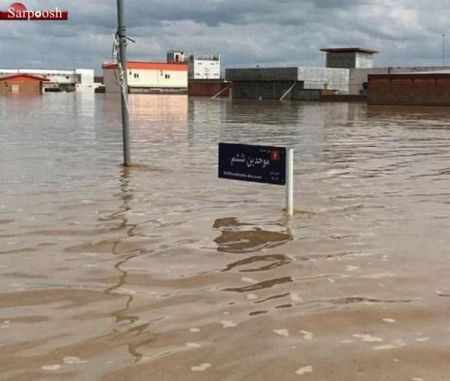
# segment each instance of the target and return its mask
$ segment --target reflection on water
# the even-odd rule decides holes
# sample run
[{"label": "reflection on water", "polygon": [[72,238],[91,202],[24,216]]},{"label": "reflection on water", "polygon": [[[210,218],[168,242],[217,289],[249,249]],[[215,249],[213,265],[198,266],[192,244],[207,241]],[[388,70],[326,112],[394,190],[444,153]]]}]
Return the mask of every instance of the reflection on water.
[{"label": "reflection on water", "polygon": [[221,230],[221,235],[214,240],[218,245],[218,251],[221,251],[231,253],[240,253],[260,251],[264,249],[282,245],[293,239],[292,235],[289,228],[280,228],[281,232],[265,230],[258,226],[253,226],[247,223],[241,223],[235,218],[222,218],[215,221],[213,228]]},{"label": "reflection on water", "polygon": [[[447,260],[450,222],[450,127],[448,108],[388,108],[343,103],[247,102],[168,96],[130,95],[133,167],[122,169],[120,109],[117,96],[78,94],[48,94],[35,98],[0,98],[0,290],[0,380],[68,379],[73,380],[295,380],[308,369],[304,376],[317,380],[377,380],[387,375],[394,379],[447,380],[450,376],[448,365],[450,331],[446,327],[449,264]],[[289,145],[296,149],[295,200],[297,212],[290,220],[283,215],[283,188],[217,179],[217,145],[219,141]]]}]

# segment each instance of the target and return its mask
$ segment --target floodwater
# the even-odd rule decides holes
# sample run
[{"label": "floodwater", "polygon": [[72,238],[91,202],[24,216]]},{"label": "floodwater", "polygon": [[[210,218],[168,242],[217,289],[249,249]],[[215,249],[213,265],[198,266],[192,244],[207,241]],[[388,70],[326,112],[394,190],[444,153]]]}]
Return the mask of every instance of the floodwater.
[{"label": "floodwater", "polygon": [[[450,380],[450,108],[385,108],[343,103],[237,102],[173,96],[132,95],[130,99],[133,168],[122,169],[120,113],[116,96],[86,94],[50,94],[34,98],[0,98],[0,380],[134,380],[224,380],[228,381],[305,380]],[[217,145],[219,141],[284,145],[295,147],[295,216],[284,216],[284,187],[217,179]]]}]

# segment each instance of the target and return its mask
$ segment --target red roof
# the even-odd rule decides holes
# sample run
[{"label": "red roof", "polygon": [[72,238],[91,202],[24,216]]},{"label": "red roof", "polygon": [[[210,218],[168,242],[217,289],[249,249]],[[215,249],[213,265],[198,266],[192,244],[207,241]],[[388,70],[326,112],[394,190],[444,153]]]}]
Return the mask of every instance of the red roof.
[{"label": "red roof", "polygon": [[357,52],[361,53],[374,54],[380,53],[378,51],[364,48],[354,47],[356,48],[326,48],[320,49],[320,51],[330,53],[349,53],[353,52],[357,53]]},{"label": "red roof", "polygon": [[[143,61],[128,61],[127,65],[127,69],[155,70],[162,70],[183,71],[188,71],[188,65],[183,63],[166,63]],[[117,69],[118,66],[117,63],[104,63],[102,66],[103,69]]]},{"label": "red roof", "polygon": [[2,76],[0,77],[0,81],[16,78],[24,78],[37,80],[42,81],[48,81],[50,80],[44,77],[34,75],[23,73],[15,73],[13,74]]}]

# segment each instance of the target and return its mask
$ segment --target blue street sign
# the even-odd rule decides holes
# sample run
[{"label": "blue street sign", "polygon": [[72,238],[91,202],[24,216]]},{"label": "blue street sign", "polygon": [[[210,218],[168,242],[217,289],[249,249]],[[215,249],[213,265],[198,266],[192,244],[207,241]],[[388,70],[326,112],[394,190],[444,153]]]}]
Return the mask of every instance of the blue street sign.
[{"label": "blue street sign", "polygon": [[286,181],[286,149],[282,147],[264,146],[237,144],[219,143],[219,178],[272,184],[279,185],[285,185]]}]

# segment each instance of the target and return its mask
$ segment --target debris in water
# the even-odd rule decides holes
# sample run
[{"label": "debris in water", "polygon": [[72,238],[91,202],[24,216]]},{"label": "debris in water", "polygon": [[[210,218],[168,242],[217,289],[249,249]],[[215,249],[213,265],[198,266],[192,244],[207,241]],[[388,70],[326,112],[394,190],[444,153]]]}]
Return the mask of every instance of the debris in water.
[{"label": "debris in water", "polygon": [[224,328],[232,328],[237,327],[237,324],[231,321],[221,321],[220,323],[223,327]]},{"label": "debris in water", "polygon": [[203,363],[203,364],[196,366],[191,367],[191,370],[194,372],[202,372],[206,370],[212,366],[211,364],[207,363]]},{"label": "debris in water", "polygon": [[373,336],[369,334],[354,334],[353,337],[358,338],[360,338],[363,342],[372,343],[378,342],[382,342],[385,341],[381,338]]},{"label": "debris in water", "polygon": [[277,330],[273,330],[274,333],[281,336],[286,337],[286,338],[289,337],[289,333],[287,329],[275,329]]},{"label": "debris in water", "polygon": [[290,296],[291,301],[296,302],[302,302],[304,301],[302,297],[301,297],[296,293],[292,293],[291,291]]},{"label": "debris in water", "polygon": [[313,367],[311,366],[304,366],[306,367],[299,368],[296,372],[297,375],[302,376],[308,373],[312,373],[313,371]]},{"label": "debris in water", "polygon": [[64,365],[65,364],[70,365],[74,365],[87,363],[87,361],[86,360],[82,360],[78,357],[72,356],[67,356],[63,358]]},{"label": "debris in water", "polygon": [[260,283],[256,280],[248,277],[244,277],[240,279],[242,280],[240,281],[251,284],[255,284]]},{"label": "debris in water", "polygon": [[406,344],[401,340],[395,340],[395,341],[389,344],[377,346],[374,347],[375,350],[387,350],[400,348],[406,346]]},{"label": "debris in water", "polygon": [[304,330],[300,330],[302,331],[298,331],[303,335],[303,339],[309,341],[313,340],[313,334],[310,332]]},{"label": "debris in water", "polygon": [[42,370],[49,371],[56,371],[60,369],[61,369],[61,365],[57,364],[54,364],[50,365],[45,365],[41,367]]},{"label": "debris in water", "polygon": [[200,344],[192,342],[188,342],[187,344],[186,342],[186,346],[190,348],[200,348],[201,346]]}]

